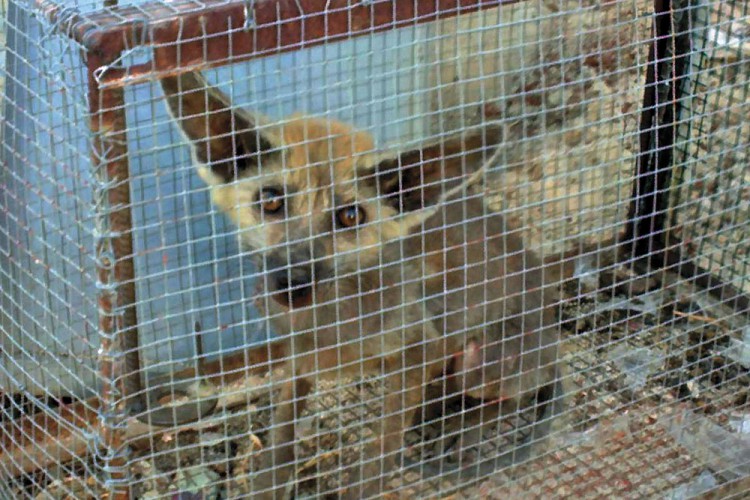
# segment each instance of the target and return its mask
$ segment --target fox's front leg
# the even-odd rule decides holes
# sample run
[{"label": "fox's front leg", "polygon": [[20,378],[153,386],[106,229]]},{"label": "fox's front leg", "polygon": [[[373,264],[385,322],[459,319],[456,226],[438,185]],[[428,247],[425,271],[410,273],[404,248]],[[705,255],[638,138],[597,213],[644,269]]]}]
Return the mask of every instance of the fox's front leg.
[{"label": "fox's front leg", "polygon": [[301,377],[296,377],[282,386],[273,421],[274,427],[270,431],[269,441],[261,460],[261,471],[255,482],[255,490],[259,492],[256,498],[267,499],[281,499],[284,491],[293,471],[294,457],[295,421],[303,411],[312,385],[308,379]]},{"label": "fox's front leg", "polygon": [[[376,422],[378,437],[366,445],[363,455],[363,464],[352,472],[349,478],[349,486],[342,497],[348,499],[379,498],[385,482],[396,466],[396,453],[404,444],[404,434],[413,420],[415,412],[420,409],[423,401],[423,392],[426,388],[427,383],[440,373],[443,368],[442,360],[425,366],[420,356],[420,361],[411,360],[405,363],[410,368],[393,370],[388,378],[388,392],[385,398],[385,417],[382,422]],[[391,364],[391,367],[403,365]]]}]

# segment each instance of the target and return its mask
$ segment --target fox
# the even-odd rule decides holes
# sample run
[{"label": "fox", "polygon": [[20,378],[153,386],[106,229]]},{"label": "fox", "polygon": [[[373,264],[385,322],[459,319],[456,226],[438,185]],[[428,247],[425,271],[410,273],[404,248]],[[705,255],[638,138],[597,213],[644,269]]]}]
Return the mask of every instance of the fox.
[{"label": "fox", "polygon": [[427,385],[440,382],[444,398],[463,393],[494,402],[504,414],[531,405],[545,405],[552,397],[558,363],[553,288],[543,281],[542,260],[524,246],[520,228],[499,212],[488,210],[482,192],[472,192],[491,153],[497,151],[503,139],[503,127],[487,124],[404,150],[377,149],[372,135],[340,120],[296,114],[276,121],[233,104],[225,93],[210,84],[198,70],[160,78],[169,114],[191,150],[192,162],[209,190],[211,201],[237,228],[239,243],[259,267],[255,304],[271,324],[284,353],[285,379],[272,403],[273,422],[253,485],[258,498],[280,498],[294,471],[295,424],[317,379],[376,374],[384,379],[383,415],[376,437],[365,445],[360,465],[348,475],[343,498],[368,498],[384,491],[384,479],[394,470],[404,434],[418,411],[426,406]]}]

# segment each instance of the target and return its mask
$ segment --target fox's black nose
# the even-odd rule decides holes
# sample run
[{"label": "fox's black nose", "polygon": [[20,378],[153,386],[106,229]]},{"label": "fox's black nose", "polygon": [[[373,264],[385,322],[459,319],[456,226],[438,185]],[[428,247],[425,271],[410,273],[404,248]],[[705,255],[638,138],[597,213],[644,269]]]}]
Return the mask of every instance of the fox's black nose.
[{"label": "fox's black nose", "polygon": [[292,269],[294,270],[283,269],[274,273],[275,287],[276,291],[281,291],[290,290],[292,291],[310,286],[312,282],[312,274],[303,270]]},{"label": "fox's black nose", "polygon": [[311,303],[313,275],[312,270],[309,266],[301,266],[293,268],[282,268],[272,273],[269,285],[271,285],[276,293],[275,298],[285,306],[302,307]]}]

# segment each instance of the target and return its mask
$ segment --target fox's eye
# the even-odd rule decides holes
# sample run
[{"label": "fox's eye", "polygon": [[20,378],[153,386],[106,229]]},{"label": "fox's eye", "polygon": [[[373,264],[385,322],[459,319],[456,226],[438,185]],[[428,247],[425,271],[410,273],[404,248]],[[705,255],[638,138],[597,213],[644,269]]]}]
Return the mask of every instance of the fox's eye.
[{"label": "fox's eye", "polygon": [[337,215],[337,220],[340,226],[346,228],[350,228],[364,223],[366,218],[364,210],[360,206],[352,205],[338,210]]},{"label": "fox's eye", "polygon": [[258,200],[262,209],[266,213],[274,213],[279,211],[283,207],[284,203],[283,195],[280,190],[273,188],[263,188],[258,194]]}]

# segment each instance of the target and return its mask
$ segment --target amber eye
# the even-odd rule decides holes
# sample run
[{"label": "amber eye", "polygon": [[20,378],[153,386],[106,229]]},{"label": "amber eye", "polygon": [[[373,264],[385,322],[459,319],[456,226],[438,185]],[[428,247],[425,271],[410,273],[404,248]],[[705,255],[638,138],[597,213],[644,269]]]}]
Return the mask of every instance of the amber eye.
[{"label": "amber eye", "polygon": [[337,220],[341,227],[350,228],[364,223],[366,218],[364,210],[360,207],[356,205],[352,205],[338,210],[337,215]]},{"label": "amber eye", "polygon": [[283,207],[284,203],[283,195],[280,190],[273,188],[265,188],[260,191],[258,195],[258,200],[262,209],[266,213],[274,213],[279,211]]}]

